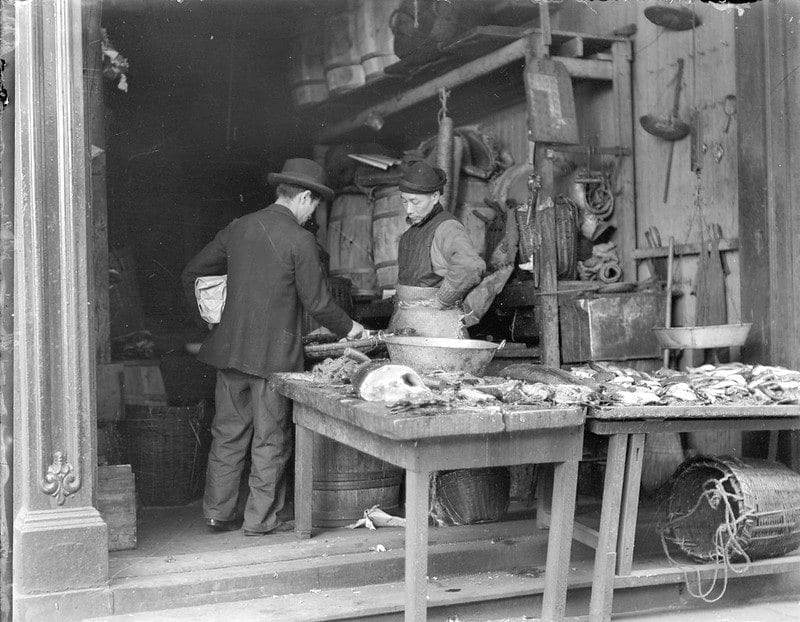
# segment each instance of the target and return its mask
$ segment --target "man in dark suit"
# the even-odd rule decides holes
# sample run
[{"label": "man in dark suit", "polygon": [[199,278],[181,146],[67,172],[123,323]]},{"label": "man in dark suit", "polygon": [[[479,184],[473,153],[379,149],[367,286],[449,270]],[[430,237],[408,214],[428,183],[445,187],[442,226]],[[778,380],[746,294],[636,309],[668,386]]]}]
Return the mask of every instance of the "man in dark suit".
[{"label": "man in dark suit", "polygon": [[358,338],[364,329],[333,302],[313,235],[301,226],[313,213],[322,198],[330,201],[334,192],[325,185],[325,172],[316,162],[304,159],[289,159],[280,173],[271,173],[267,180],[276,187],[276,203],[233,221],[189,262],[181,276],[188,298],[194,303],[194,284],[197,277],[227,274],[227,296],[221,318],[201,347],[198,359],[217,368],[216,404],[203,505],[206,521],[211,530],[224,531],[238,529],[243,520],[236,515],[239,484],[248,449],[251,456],[250,491],[243,517],[244,535],[262,535],[280,528],[279,515],[285,504],[287,464],[291,455],[291,402],[270,389],[265,378],[273,372],[303,371],[301,328],[303,308],[319,323],[340,336]]}]

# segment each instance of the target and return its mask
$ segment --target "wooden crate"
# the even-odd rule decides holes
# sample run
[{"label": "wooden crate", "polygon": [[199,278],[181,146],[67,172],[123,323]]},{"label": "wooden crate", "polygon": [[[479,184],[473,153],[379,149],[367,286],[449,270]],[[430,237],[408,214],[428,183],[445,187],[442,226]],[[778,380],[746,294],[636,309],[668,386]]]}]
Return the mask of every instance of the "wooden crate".
[{"label": "wooden crate", "polygon": [[97,364],[97,422],[110,422],[117,421],[124,416],[124,382],[125,368],[122,363]]},{"label": "wooden crate", "polygon": [[163,379],[159,360],[130,360],[124,362],[124,404],[155,406],[164,406],[168,404],[167,395]]},{"label": "wooden crate", "polygon": [[136,496],[133,473],[130,465],[98,466],[98,483],[96,499],[96,506],[103,520],[107,523],[109,532],[108,543],[109,551],[136,549],[137,533],[136,506]]}]

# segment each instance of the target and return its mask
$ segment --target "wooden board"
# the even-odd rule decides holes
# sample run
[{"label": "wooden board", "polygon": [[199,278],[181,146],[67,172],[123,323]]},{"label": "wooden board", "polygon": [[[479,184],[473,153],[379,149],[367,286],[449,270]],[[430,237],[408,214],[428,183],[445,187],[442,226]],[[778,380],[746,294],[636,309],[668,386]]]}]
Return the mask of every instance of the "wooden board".
[{"label": "wooden board", "polygon": [[381,402],[367,402],[350,394],[350,387],[334,387],[301,379],[295,374],[273,374],[270,378],[270,383],[273,388],[292,399],[322,411],[333,417],[360,427],[368,431],[388,438],[400,440],[478,434],[497,434],[508,431],[564,428],[582,424],[586,420],[583,407],[550,408],[495,406],[486,406],[467,408],[420,408],[401,413],[393,413]]},{"label": "wooden board", "polygon": [[124,365],[120,363],[109,363],[97,365],[97,422],[112,421],[117,421],[124,416]]},{"label": "wooden board", "polygon": [[136,510],[136,495],[133,475],[130,465],[98,466],[98,477],[96,501],[96,506],[101,516],[108,526],[108,547],[109,551],[136,549],[137,533]]},{"label": "wooden board", "polygon": [[800,405],[705,405],[678,404],[666,406],[647,406],[589,407],[587,415],[587,419],[610,420],[667,419],[679,418],[684,419],[720,419],[768,417],[800,417]]}]

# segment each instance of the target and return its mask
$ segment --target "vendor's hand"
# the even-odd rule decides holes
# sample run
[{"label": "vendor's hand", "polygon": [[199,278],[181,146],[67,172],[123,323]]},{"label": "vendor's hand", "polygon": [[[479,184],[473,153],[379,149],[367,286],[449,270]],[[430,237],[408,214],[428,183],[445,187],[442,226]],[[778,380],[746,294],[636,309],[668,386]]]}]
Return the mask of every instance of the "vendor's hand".
[{"label": "vendor's hand", "polygon": [[365,329],[363,325],[358,322],[353,321],[353,325],[346,337],[349,340],[353,340],[358,339],[362,337]]}]

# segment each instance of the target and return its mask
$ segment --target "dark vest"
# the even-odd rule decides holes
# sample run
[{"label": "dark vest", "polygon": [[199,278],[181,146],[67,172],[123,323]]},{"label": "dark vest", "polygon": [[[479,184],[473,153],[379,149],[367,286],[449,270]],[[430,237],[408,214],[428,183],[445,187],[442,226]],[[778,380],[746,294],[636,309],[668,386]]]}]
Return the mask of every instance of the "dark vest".
[{"label": "dark vest", "polygon": [[449,220],[457,220],[451,213],[444,211],[438,202],[429,215],[420,223],[411,227],[403,233],[399,241],[398,252],[398,283],[402,285],[421,287],[434,287],[440,284],[442,277],[434,273],[431,261],[431,248],[435,232],[439,225]]}]

